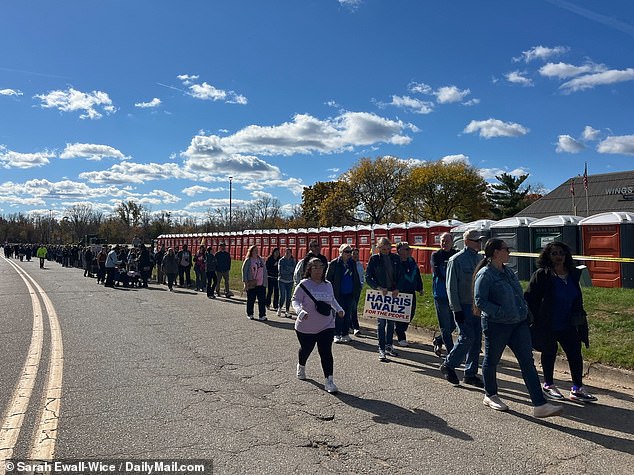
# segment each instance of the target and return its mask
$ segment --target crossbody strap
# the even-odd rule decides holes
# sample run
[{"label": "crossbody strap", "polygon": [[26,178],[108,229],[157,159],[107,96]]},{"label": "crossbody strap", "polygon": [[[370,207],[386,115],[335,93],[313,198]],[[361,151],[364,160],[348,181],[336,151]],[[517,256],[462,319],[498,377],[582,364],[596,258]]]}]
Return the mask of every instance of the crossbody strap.
[{"label": "crossbody strap", "polygon": [[301,284],[299,285],[306,294],[307,295],[308,295],[310,299],[312,299],[315,304],[317,304],[317,301],[307,288],[305,287],[303,283],[299,283]]}]

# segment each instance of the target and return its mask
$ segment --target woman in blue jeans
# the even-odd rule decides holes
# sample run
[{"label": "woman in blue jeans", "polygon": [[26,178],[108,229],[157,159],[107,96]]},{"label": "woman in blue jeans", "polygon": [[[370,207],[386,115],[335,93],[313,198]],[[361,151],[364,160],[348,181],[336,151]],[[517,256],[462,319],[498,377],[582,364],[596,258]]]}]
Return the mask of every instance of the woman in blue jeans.
[{"label": "woman in blue jeans", "polygon": [[482,367],[485,393],[483,404],[495,410],[502,411],[508,410],[508,406],[499,398],[496,373],[498,363],[506,346],[512,350],[519,364],[524,381],[530,395],[534,407],[533,416],[540,418],[558,415],[562,412],[563,407],[548,403],[544,396],[533,360],[531,338],[528,323],[528,310],[518,278],[512,270],[504,264],[509,262],[510,249],[503,240],[494,238],[487,241],[484,249],[485,257],[477,266],[474,273],[474,315],[480,313],[482,318],[482,327],[485,338],[485,355]]}]

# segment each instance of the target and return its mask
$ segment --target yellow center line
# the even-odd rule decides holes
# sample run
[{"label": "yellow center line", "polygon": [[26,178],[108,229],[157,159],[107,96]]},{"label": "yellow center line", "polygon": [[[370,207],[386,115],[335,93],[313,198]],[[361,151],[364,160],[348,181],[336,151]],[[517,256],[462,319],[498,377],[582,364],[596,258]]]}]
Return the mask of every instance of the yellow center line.
[{"label": "yellow center line", "polygon": [[[25,363],[22,370],[20,378],[17,384],[10,402],[2,419],[3,423],[0,429],[0,460],[7,460],[12,457],[32,394],[41,358],[43,343],[43,330],[42,310],[39,300],[35,291],[24,276],[20,268],[10,261],[5,259],[17,272],[24,282],[30,295],[33,309],[33,323],[32,336]],[[4,464],[0,464],[0,475],[4,475],[6,470]]]},{"label": "yellow center line", "polygon": [[29,458],[33,460],[53,460],[57,438],[57,431],[61,408],[62,383],[63,375],[63,348],[61,330],[57,314],[52,302],[46,293],[41,287],[30,275],[26,274],[27,278],[31,281],[42,297],[48,316],[51,335],[51,350],[47,378],[44,387],[43,405],[41,406],[38,426],[34,435]]}]

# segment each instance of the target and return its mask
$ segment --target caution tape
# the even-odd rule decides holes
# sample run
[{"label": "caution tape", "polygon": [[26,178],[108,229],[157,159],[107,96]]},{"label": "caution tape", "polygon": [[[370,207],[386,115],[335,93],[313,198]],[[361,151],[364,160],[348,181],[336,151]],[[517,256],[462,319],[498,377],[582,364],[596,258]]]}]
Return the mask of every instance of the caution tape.
[{"label": "caution tape", "polygon": [[[634,258],[603,256],[594,256],[572,255],[573,260],[586,261],[617,262],[615,263],[634,263]],[[511,257],[523,257],[538,258],[541,253],[523,252],[510,252]],[[409,247],[413,249],[432,251],[436,251],[440,249],[439,247],[434,247],[410,245]],[[483,251],[479,252],[483,254]]]}]

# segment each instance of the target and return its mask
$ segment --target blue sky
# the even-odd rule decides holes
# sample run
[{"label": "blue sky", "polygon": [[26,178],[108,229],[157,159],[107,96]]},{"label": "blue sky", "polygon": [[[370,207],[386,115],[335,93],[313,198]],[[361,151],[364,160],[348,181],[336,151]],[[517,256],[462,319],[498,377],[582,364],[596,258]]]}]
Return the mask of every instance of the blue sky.
[{"label": "blue sky", "polygon": [[277,197],[286,208],[301,202],[302,187],[339,176],[361,158],[391,155],[410,161],[466,160],[491,181],[496,173],[530,173],[529,181],[551,189],[583,171],[585,161],[591,175],[632,169],[634,153],[634,6],[630,0],[604,2],[567,0],[500,1],[346,0],[55,1],[4,2],[0,23],[0,173],[0,213],[53,213],[60,218],[69,206],[85,202],[108,215],[121,200],[134,200],[157,212],[168,209],[175,216],[203,218],[208,210],[229,204],[228,176],[233,176],[234,207],[265,196]]}]

